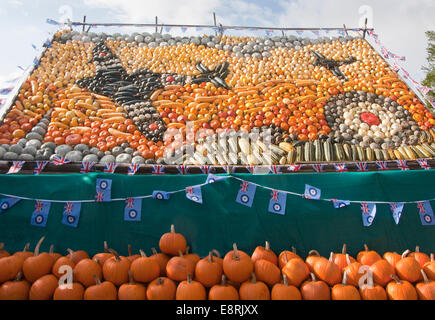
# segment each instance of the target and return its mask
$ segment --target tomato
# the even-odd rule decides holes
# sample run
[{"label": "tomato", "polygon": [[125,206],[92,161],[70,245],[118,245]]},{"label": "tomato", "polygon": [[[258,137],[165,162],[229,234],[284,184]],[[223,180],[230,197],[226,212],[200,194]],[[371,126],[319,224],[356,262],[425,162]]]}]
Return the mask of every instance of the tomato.
[{"label": "tomato", "polygon": [[60,145],[65,143],[65,141],[64,137],[58,136],[59,137],[55,137],[53,141],[55,144]]}]

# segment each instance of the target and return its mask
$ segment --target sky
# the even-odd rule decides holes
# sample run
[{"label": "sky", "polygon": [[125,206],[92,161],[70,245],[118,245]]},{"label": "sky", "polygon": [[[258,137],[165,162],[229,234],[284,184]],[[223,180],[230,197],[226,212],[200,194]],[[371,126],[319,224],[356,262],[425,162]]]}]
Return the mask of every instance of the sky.
[{"label": "sky", "polygon": [[[349,28],[359,27],[364,17],[368,17],[369,27],[374,27],[379,39],[387,49],[400,56],[406,56],[407,61],[402,65],[415,80],[423,81],[425,74],[421,69],[426,63],[427,53],[426,30],[435,30],[435,0],[364,0],[271,0],[265,1],[253,0],[179,0],[175,1],[163,0],[0,0],[0,34],[3,44],[0,53],[0,83],[7,79],[19,76],[23,73],[17,66],[25,68],[30,65],[38,51],[32,48],[32,44],[40,48],[45,40],[58,28],[46,23],[47,17],[61,22],[69,18],[73,21],[81,21],[86,14],[88,22],[154,23],[156,15],[159,22],[177,24],[213,24],[213,12],[216,12],[217,22],[223,25],[242,25],[272,27],[342,27],[344,23]],[[113,28],[109,29],[97,28],[93,32],[118,32],[122,33],[141,32],[154,32],[154,28]],[[195,30],[185,32],[186,35],[198,34]],[[182,31],[173,29],[171,33],[182,34]]]}]

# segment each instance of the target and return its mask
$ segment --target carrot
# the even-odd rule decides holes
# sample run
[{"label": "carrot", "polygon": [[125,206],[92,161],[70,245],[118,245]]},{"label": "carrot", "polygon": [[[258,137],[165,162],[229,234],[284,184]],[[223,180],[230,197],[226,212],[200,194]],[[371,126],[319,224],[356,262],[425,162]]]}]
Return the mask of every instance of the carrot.
[{"label": "carrot", "polygon": [[127,137],[132,135],[133,134],[123,132],[115,129],[114,128],[110,128],[109,127],[108,132],[111,134],[116,137],[120,137],[127,138]]},{"label": "carrot", "polygon": [[93,93],[91,95],[96,98],[102,100],[110,100],[108,101],[112,100],[108,97],[101,95]]},{"label": "carrot", "polygon": [[16,100],[15,105],[18,110],[23,110],[24,108],[22,104],[19,100]]},{"label": "carrot", "polygon": [[55,122],[51,122],[50,125],[54,125],[61,128],[67,129],[70,128],[66,125],[60,122],[54,121]]},{"label": "carrot", "polygon": [[126,120],[124,117],[119,116],[115,116],[115,117],[108,118],[103,120],[104,123],[108,123],[123,122]]},{"label": "carrot", "polygon": [[161,92],[161,95],[164,96],[169,96],[174,94],[177,92],[174,90],[168,90]]},{"label": "carrot", "polygon": [[93,106],[93,105],[82,102],[78,102],[77,104],[76,102],[76,106],[82,107],[87,109],[95,111],[98,110],[98,107]]},{"label": "carrot", "polygon": [[237,93],[239,97],[240,96],[245,96],[250,95],[257,94],[258,91],[256,90],[252,90],[248,91],[242,91]]},{"label": "carrot", "polygon": [[153,101],[155,101],[163,90],[162,89],[158,89],[160,90],[156,90],[150,97],[150,100]]},{"label": "carrot", "polygon": [[216,96],[200,96],[195,98],[195,102],[213,102],[216,98]]},{"label": "carrot", "polygon": [[124,117],[124,114],[122,113],[117,113],[111,112],[113,113],[106,113],[99,115],[104,118],[120,117]]}]

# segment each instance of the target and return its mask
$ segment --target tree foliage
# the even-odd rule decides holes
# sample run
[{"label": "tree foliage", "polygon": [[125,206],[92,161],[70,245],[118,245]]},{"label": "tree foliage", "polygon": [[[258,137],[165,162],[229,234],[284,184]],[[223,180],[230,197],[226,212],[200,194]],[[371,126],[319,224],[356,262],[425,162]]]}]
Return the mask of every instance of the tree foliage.
[{"label": "tree foliage", "polygon": [[423,66],[422,69],[427,72],[426,77],[423,82],[423,86],[424,85],[432,89],[429,93],[428,95],[430,99],[435,99],[435,43],[435,31],[427,31],[426,34],[428,41],[428,46],[427,51],[428,55],[427,60],[428,64],[427,66]]}]

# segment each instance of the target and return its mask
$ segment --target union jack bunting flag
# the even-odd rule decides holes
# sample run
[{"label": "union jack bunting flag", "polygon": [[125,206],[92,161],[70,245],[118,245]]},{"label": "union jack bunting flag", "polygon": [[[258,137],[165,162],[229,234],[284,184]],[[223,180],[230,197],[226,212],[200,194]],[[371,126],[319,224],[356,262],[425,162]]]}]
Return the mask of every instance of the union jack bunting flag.
[{"label": "union jack bunting flag", "polygon": [[71,162],[70,160],[65,158],[58,155],[55,155],[51,160],[51,162],[52,164],[57,166],[66,164]]},{"label": "union jack bunting flag", "polygon": [[346,172],[348,171],[347,167],[345,163],[335,163],[334,166],[337,172]]},{"label": "union jack bunting flag", "polygon": [[203,174],[207,174],[211,173],[212,170],[211,169],[210,165],[202,165],[201,164],[200,169]]},{"label": "union jack bunting flag", "polygon": [[223,168],[225,171],[225,172],[229,174],[234,173],[236,168],[235,167],[230,165],[225,165],[227,166],[223,166]]},{"label": "union jack bunting flag", "polygon": [[126,205],[124,211],[124,220],[127,221],[140,221],[141,219],[141,211],[142,199],[140,198],[134,198],[130,197],[126,199]]},{"label": "union jack bunting flag", "polygon": [[302,30],[296,30],[296,33],[299,35],[301,35],[305,32]]},{"label": "union jack bunting flag", "polygon": [[425,95],[431,90],[429,87],[423,86],[418,86],[419,91]]},{"label": "union jack bunting flag", "polygon": [[253,203],[254,198],[256,189],[256,185],[252,184],[247,181],[243,181],[240,186],[240,188],[236,198],[236,202],[246,206],[251,207]]},{"label": "union jack bunting flag", "polygon": [[376,161],[376,164],[379,171],[384,171],[389,170],[388,165],[387,167],[387,162],[385,161]]},{"label": "union jack bunting flag", "polygon": [[320,34],[320,31],[318,30],[312,30],[312,33],[317,36],[321,35]]},{"label": "union jack bunting flag", "polygon": [[396,73],[400,71],[400,67],[396,64],[394,64],[393,67],[393,69]]},{"label": "union jack bunting flag", "polygon": [[25,162],[26,161],[13,161],[12,165],[9,169],[7,173],[8,174],[14,174],[19,172],[22,168]]},{"label": "union jack bunting flag", "polygon": [[152,175],[163,175],[165,173],[165,169],[163,165],[153,165],[152,170]]},{"label": "union jack bunting flag", "polygon": [[316,171],[318,173],[325,172],[325,168],[324,170],[325,165],[321,164],[312,164],[312,166],[315,172]]},{"label": "union jack bunting flag", "polygon": [[435,100],[431,100],[429,101],[433,108],[434,107],[435,109]]},{"label": "union jack bunting flag", "polygon": [[6,95],[10,93],[13,89],[14,88],[4,88],[0,89],[0,94],[2,95]]},{"label": "union jack bunting flag", "polygon": [[417,208],[419,209],[419,213],[422,225],[435,225],[435,220],[433,211],[429,201],[422,201],[417,203]]},{"label": "union jack bunting flag", "polygon": [[368,171],[368,167],[367,162],[356,162],[357,171],[364,172],[364,171]]},{"label": "union jack bunting flag", "polygon": [[294,172],[300,171],[302,167],[302,165],[289,165],[288,168],[289,171]]},{"label": "union jack bunting flag", "polygon": [[136,174],[136,173],[140,166],[141,165],[136,163],[134,164],[130,164],[128,168],[128,175],[132,175]]},{"label": "union jack bunting flag", "polygon": [[394,202],[389,204],[390,205],[390,209],[392,213],[393,218],[396,224],[398,224],[401,216],[404,205],[404,203],[396,202]]},{"label": "union jack bunting flag", "polygon": [[282,173],[281,171],[281,167],[277,165],[272,165],[268,168],[270,169],[270,173],[274,174],[278,174]]},{"label": "union jack bunting flag", "polygon": [[350,205],[350,201],[348,200],[344,200],[332,199],[333,204],[334,208],[338,209],[340,208],[344,208],[342,207],[348,206]]},{"label": "union jack bunting flag", "polygon": [[283,215],[285,214],[286,200],[287,197],[285,192],[282,192],[278,190],[272,190],[271,195],[271,199],[270,199],[268,211],[272,213],[280,214]]},{"label": "union jack bunting flag", "polygon": [[314,187],[310,185],[306,184],[305,187],[305,191],[303,197],[307,199],[318,200],[320,199],[321,195],[321,189]]},{"label": "union jack bunting flag", "polygon": [[188,174],[188,166],[184,165],[178,165],[177,168],[179,174],[183,175]]},{"label": "union jack bunting flag", "polygon": [[44,227],[46,226],[48,216],[51,204],[52,203],[48,201],[44,201],[38,200],[36,202],[35,209],[31,217],[31,225],[35,226]]},{"label": "union jack bunting flag", "polygon": [[257,168],[257,166],[255,165],[249,165],[251,166],[247,166],[246,169],[247,169],[249,173],[254,174]]},{"label": "union jack bunting flag", "polygon": [[191,200],[195,202],[203,204],[202,203],[202,195],[201,186],[189,186],[187,187],[186,188],[186,197]]},{"label": "union jack bunting flag", "polygon": [[408,165],[406,160],[396,160],[397,166],[400,170],[410,170],[410,169]]},{"label": "union jack bunting flag", "polygon": [[36,161],[34,171],[33,169],[33,174],[35,175],[39,175],[41,173],[48,163],[48,161]]},{"label": "union jack bunting flag", "polygon": [[88,162],[82,162],[81,165],[80,173],[85,174],[90,172],[95,163],[96,162],[90,161],[86,161]]},{"label": "union jack bunting flag", "polygon": [[111,201],[111,190],[112,180],[110,179],[96,179],[96,195],[95,197],[97,202],[106,202]]},{"label": "union jack bunting flag", "polygon": [[422,169],[427,170],[431,169],[431,167],[427,160],[428,159],[417,159],[418,164],[419,164]]},{"label": "union jack bunting flag", "polygon": [[62,222],[62,224],[64,224],[71,227],[77,227],[78,225],[79,220],[80,216],[81,204],[80,202],[67,202],[64,207]]},{"label": "union jack bunting flag", "polygon": [[367,227],[372,225],[371,224],[373,223],[376,213],[376,204],[374,203],[370,203],[363,202],[361,205],[362,215],[363,225]]},{"label": "union jack bunting flag", "polygon": [[114,162],[109,162],[111,163],[106,163],[104,168],[104,172],[107,173],[114,173],[115,170],[117,166],[118,165]]},{"label": "union jack bunting flag", "polygon": [[384,57],[384,58],[389,59],[389,54],[388,50],[384,47],[381,47],[381,52]]}]

